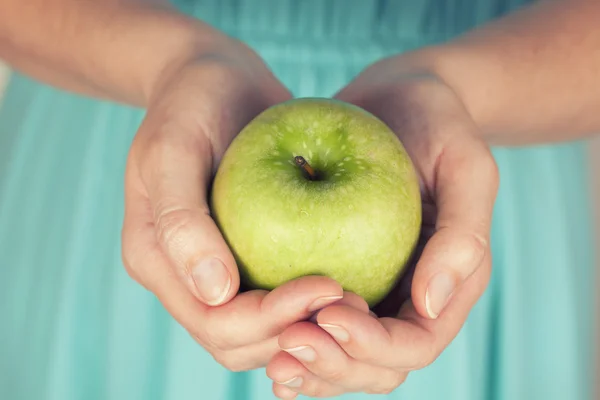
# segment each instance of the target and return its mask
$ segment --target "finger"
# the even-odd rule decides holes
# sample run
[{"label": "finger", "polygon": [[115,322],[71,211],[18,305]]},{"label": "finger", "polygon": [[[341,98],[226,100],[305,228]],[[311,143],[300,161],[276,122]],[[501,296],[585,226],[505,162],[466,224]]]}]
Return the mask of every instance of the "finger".
[{"label": "finger", "polygon": [[206,326],[204,335],[206,339],[218,347],[224,349],[229,349],[264,340],[277,335],[290,325],[296,322],[309,319],[314,312],[343,298],[343,291],[340,285],[332,279],[320,276],[309,276],[293,280],[282,285],[270,292],[258,290],[242,293],[225,305],[209,309],[205,316],[204,322]]},{"label": "finger", "polygon": [[[282,349],[295,358],[306,367],[308,371],[322,380],[343,388],[349,392],[367,391],[390,392],[403,382],[405,375],[391,369],[376,366],[360,362],[348,356],[333,338],[334,335],[344,335],[344,332],[324,324],[317,325],[305,322],[300,322],[289,327],[279,337],[279,344]],[[335,306],[352,309],[356,312],[361,311],[345,306]],[[369,315],[361,312],[362,317]],[[342,340],[346,338],[342,336]]]},{"label": "finger", "polygon": [[[368,303],[360,296],[352,292],[344,291],[343,298],[333,303],[326,305],[328,306],[332,304],[340,305],[344,305],[352,307],[365,313],[372,313],[369,308]],[[319,308],[310,318],[310,322],[316,323],[318,314],[321,310]]]},{"label": "finger", "polygon": [[[236,372],[247,371],[265,367],[274,356],[281,351],[278,344],[278,337],[274,337],[263,341],[250,344],[246,346],[230,350],[223,351],[219,350],[213,350],[212,354],[214,359],[220,364],[232,372]],[[197,340],[200,345],[204,345],[203,341]]]},{"label": "finger", "polygon": [[344,389],[322,380],[309,371],[295,358],[284,352],[281,352],[274,356],[267,366],[266,371],[267,376],[274,381],[273,387],[273,391],[276,396],[283,399],[292,398],[291,393],[302,394],[306,396],[315,398],[336,396],[345,393]]},{"label": "finger", "polygon": [[241,348],[237,354],[241,354],[249,349],[244,347],[273,338],[290,324],[309,318],[315,309],[334,303],[342,298],[342,289],[335,281],[324,277],[304,277],[288,283],[271,292],[257,291],[243,293],[225,305],[217,307],[210,307],[201,303],[190,293],[184,289],[182,282],[172,273],[164,255],[157,246],[152,247],[153,234],[150,230],[131,238],[126,228],[125,241],[127,249],[144,248],[144,252],[137,252],[139,258],[131,257],[129,270],[133,270],[132,276],[136,276],[145,287],[156,295],[166,309],[194,338],[214,355],[218,353],[223,355],[219,361],[225,363],[228,368],[236,369],[229,361],[235,359],[245,365],[250,364],[262,366],[271,354],[264,349],[250,352],[248,359],[237,358],[235,353],[225,354],[223,352]]},{"label": "finger", "polygon": [[280,399],[286,400],[290,400],[294,399],[299,395],[288,387],[282,384],[276,383],[278,382],[273,382],[272,386],[272,390],[275,396]]},{"label": "finger", "polygon": [[158,242],[168,258],[176,273],[195,296],[208,305],[217,305],[225,303],[235,295],[239,287],[239,276],[235,260],[221,234],[210,215],[207,203],[207,188],[211,173],[212,160],[211,147],[206,135],[176,120],[170,120],[167,125],[157,127],[146,143],[139,164],[140,175],[150,202]]},{"label": "finger", "polygon": [[412,282],[412,299],[416,308],[422,315],[431,318],[437,318],[460,285],[480,267],[489,250],[489,235],[494,203],[498,188],[498,173],[493,159],[484,143],[467,134],[448,143],[438,159],[436,170],[436,186],[433,194],[438,210],[435,232],[427,243],[417,264]]},{"label": "finger", "polygon": [[402,371],[421,369],[433,362],[457,335],[464,323],[472,306],[479,297],[489,277],[489,268],[481,268],[466,282],[450,303],[444,313],[434,320],[421,316],[410,301],[402,307],[398,318],[373,318],[349,307],[334,305],[326,308],[319,313],[318,324],[328,331],[344,351],[352,358],[370,364]]},{"label": "finger", "polygon": [[403,320],[388,318],[376,319],[358,312],[348,307],[341,307],[333,306],[322,311],[319,316],[318,321],[319,326],[326,330],[350,357],[368,364],[381,366],[401,371],[411,370],[421,366],[435,340],[433,333],[425,329],[411,320]]},{"label": "finger", "polygon": [[137,193],[128,190],[126,200],[126,215],[123,230],[123,251],[126,267],[131,276],[155,294],[170,314],[211,352],[230,350],[272,338],[292,323],[309,318],[317,310],[343,298],[343,291],[340,285],[332,279],[326,277],[312,276],[297,279],[281,286],[270,292],[264,291],[252,291],[241,294],[225,305],[214,307],[203,304],[188,291],[183,283],[172,271],[164,254],[157,244],[151,224],[151,219],[144,208],[135,205],[143,204],[143,198]]},{"label": "finger", "polygon": [[[337,305],[345,305],[356,309],[365,313],[369,313],[369,308],[368,304],[364,299],[364,298],[352,292],[344,291],[343,294],[343,298],[335,303]],[[330,306],[331,304],[326,305]]]}]

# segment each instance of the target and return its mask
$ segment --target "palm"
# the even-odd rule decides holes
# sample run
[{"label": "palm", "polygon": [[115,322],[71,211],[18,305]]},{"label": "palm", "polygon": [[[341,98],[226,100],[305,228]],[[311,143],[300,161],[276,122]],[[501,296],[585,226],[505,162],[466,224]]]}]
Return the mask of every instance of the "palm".
[{"label": "palm", "polygon": [[[423,217],[420,239],[411,260],[398,284],[388,296],[374,311],[381,316],[395,316],[404,302],[415,294],[413,279],[417,265],[420,261],[427,244],[435,237],[434,247],[448,247],[453,240],[449,232],[445,232],[445,237],[436,234],[440,229],[448,227],[448,217],[455,218],[456,210],[447,209],[450,203],[461,204],[456,195],[464,195],[452,188],[458,171],[464,169],[466,163],[481,164],[486,168],[480,171],[472,170],[462,174],[461,179],[467,181],[470,174],[474,180],[479,180],[481,174],[490,172],[495,166],[487,148],[477,136],[476,127],[457,96],[445,86],[429,78],[417,79],[400,79],[396,81],[377,81],[382,76],[374,74],[372,78],[367,75],[359,79],[337,95],[340,99],[356,104],[380,118],[394,130],[412,159],[420,179]],[[484,201],[486,213],[492,214],[488,203],[493,204],[495,179],[482,183],[490,186],[480,198],[470,201]],[[440,221],[440,206],[445,206],[446,212]],[[472,160],[465,159],[470,156],[466,150],[471,148]],[[486,242],[482,237],[475,237],[475,241]]]}]

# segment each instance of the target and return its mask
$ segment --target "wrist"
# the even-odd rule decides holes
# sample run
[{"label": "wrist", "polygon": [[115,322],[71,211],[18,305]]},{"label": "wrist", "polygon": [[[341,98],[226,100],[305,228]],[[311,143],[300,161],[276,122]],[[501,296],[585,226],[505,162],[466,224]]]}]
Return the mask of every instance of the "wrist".
[{"label": "wrist", "polygon": [[206,77],[213,77],[215,82],[220,81],[225,81],[241,90],[245,87],[253,90],[260,95],[261,99],[266,103],[274,104],[292,97],[259,56],[251,49],[243,43],[218,32],[214,30],[211,34],[210,40],[205,39],[201,44],[190,44],[187,50],[176,54],[168,59],[164,65],[146,86],[145,105],[146,107],[158,100],[164,93],[182,85],[193,87],[197,81],[206,82]]},{"label": "wrist", "polygon": [[494,94],[485,92],[486,85],[477,85],[493,78],[489,75],[493,68],[488,61],[471,53],[466,49],[454,44],[444,44],[437,46],[431,46],[398,56],[394,60],[397,70],[402,74],[427,76],[445,85],[455,94],[478,127],[484,140],[493,142],[493,120]]},{"label": "wrist", "polygon": [[204,59],[209,59],[224,49],[230,47],[233,40],[216,30],[204,24],[200,21],[192,19],[182,15],[169,14],[160,24],[163,31],[163,38],[160,46],[163,51],[157,52],[155,63],[149,67],[138,83],[138,90],[143,107],[147,107],[164,88],[184,70],[189,69],[193,65]]}]

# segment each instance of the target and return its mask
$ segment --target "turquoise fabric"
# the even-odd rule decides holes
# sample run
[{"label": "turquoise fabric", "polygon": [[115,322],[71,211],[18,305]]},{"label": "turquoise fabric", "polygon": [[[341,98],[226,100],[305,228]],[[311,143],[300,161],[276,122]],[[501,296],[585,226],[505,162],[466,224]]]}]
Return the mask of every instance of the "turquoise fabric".
[{"label": "turquoise fabric", "polygon": [[[123,175],[127,150],[143,115],[140,110],[70,95],[17,75],[10,82],[0,118],[0,400],[72,400],[76,399],[179,400],[255,400],[272,398],[270,383],[263,370],[232,374],[213,361],[163,309],[155,298],[128,278],[120,261],[120,227],[123,214]],[[493,149],[501,170],[501,185],[493,227],[494,270],[490,287],[473,311],[463,330],[438,360],[428,368],[411,374],[407,382],[387,399],[450,400],[578,400],[590,398],[593,270],[586,151],[585,142],[517,149]],[[296,96],[330,96],[364,67],[382,57],[446,39],[519,6],[520,1],[496,0],[382,1],[354,0],[216,0],[179,2],[178,7],[242,39],[257,49]],[[368,395],[347,395],[344,399],[367,399]]]}]

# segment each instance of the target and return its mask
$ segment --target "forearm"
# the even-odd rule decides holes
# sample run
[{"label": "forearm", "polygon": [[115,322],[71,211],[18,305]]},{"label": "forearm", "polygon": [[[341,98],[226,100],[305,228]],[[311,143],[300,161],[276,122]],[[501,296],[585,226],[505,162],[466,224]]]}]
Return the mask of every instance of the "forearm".
[{"label": "forearm", "polygon": [[208,26],[179,14],[165,5],[150,4],[139,1],[107,0],[96,1],[76,0],[2,0],[0,4],[0,57],[17,70],[49,84],[82,94],[106,98],[139,106],[145,106],[152,91],[159,83],[161,78],[193,57],[218,47],[218,35]]},{"label": "forearm", "polygon": [[470,32],[446,44],[425,50],[423,57],[436,74],[457,92],[490,143],[501,145],[524,145],[582,138],[600,131],[600,33],[598,29],[600,18],[600,1],[549,1],[541,2]]}]

